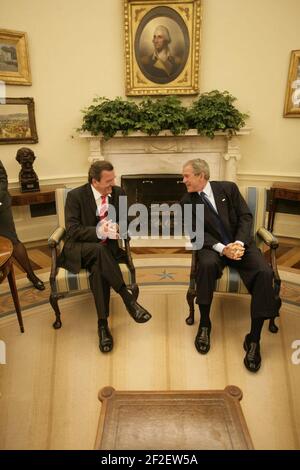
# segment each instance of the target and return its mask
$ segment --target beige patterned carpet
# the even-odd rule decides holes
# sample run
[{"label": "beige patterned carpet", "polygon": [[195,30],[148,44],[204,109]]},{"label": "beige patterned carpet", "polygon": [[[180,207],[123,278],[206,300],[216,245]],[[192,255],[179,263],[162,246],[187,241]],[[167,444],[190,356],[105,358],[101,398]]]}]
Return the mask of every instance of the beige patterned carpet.
[{"label": "beige patterned carpet", "polygon": [[[21,334],[17,325],[10,293],[5,285],[0,285],[1,339],[7,346],[7,362],[0,367],[0,449],[93,449],[100,409],[97,393],[101,387],[109,385],[119,390],[217,390],[229,385],[237,385],[243,391],[242,408],[255,449],[300,449],[300,406],[299,393],[300,381],[299,366],[292,361],[294,341],[299,339],[300,287],[299,272],[291,268],[281,270],[283,303],[278,334],[274,335],[264,328],[262,346],[263,364],[258,374],[250,374],[243,365],[243,338],[249,327],[249,297],[216,296],[212,308],[213,329],[211,351],[203,357],[195,350],[194,341],[199,319],[189,328],[184,322],[188,309],[185,296],[189,278],[189,257],[175,252],[169,254],[155,253],[135,255],[137,278],[141,288],[139,300],[152,314],[152,320],[145,325],[135,324],[127,313],[119,296],[112,295],[110,323],[115,343],[113,352],[107,355],[99,353],[95,309],[92,296],[88,294],[63,300],[63,328],[55,331],[51,326],[54,315],[48,302],[49,284],[43,293],[29,287],[23,273],[17,272],[19,294],[23,312],[25,334]],[[46,281],[49,276],[49,267],[44,264],[44,255],[30,251],[30,256],[36,264],[37,273]],[[29,309],[37,304],[41,307]]]},{"label": "beige patterned carpet", "polygon": [[[157,286],[157,290],[166,289],[176,290],[176,286],[184,286],[188,287],[190,267],[190,256],[179,252],[179,253],[162,254],[153,252],[148,254],[134,253],[134,262],[136,267],[137,281],[140,287],[153,286]],[[44,304],[48,302],[50,292],[49,285],[50,255],[47,247],[34,248],[29,250],[29,255],[36,273],[45,283],[46,287],[45,291],[39,291],[33,288],[23,272],[16,266],[15,270],[19,296],[22,311],[35,306]],[[295,269],[279,265],[282,282],[281,291],[282,300],[287,303],[293,305],[300,306],[300,269]],[[0,285],[0,318],[6,316],[15,312],[7,281]]]}]

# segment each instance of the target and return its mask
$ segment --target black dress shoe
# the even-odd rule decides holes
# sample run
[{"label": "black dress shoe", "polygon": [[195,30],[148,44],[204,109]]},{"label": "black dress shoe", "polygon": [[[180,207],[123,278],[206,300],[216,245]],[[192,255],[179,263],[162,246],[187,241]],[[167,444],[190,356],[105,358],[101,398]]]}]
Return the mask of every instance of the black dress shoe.
[{"label": "black dress shoe", "polygon": [[28,275],[27,277],[36,289],[41,290],[45,290],[45,286],[43,282],[39,278],[35,276],[34,278],[30,278]]},{"label": "black dress shoe", "polygon": [[98,325],[99,345],[100,351],[104,353],[110,352],[113,348],[113,338],[110,331],[108,326],[106,325]]},{"label": "black dress shoe", "polygon": [[202,354],[207,354],[210,349],[210,338],[211,326],[207,326],[209,327],[199,327],[198,332],[195,339],[195,346],[198,352]]},{"label": "black dress shoe", "polygon": [[128,303],[125,304],[127,310],[131,316],[136,322],[140,323],[144,323],[150,320],[152,316],[151,315],[151,314],[134,300],[133,300]]},{"label": "black dress shoe", "polygon": [[251,372],[257,372],[259,369],[261,365],[260,345],[259,342],[252,342],[250,336],[246,335],[243,346],[246,353],[244,360],[245,367]]}]

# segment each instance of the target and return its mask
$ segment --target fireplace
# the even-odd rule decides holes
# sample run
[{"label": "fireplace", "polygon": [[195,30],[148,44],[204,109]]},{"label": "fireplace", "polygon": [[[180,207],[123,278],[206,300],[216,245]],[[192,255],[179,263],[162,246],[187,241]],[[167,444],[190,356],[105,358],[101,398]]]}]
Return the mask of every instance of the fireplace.
[{"label": "fireplace", "polygon": [[[240,145],[240,139],[250,133],[250,129],[244,128],[235,135],[231,137],[221,132],[217,133],[213,139],[198,135],[196,130],[191,129],[182,135],[174,136],[168,131],[164,131],[156,136],[149,136],[141,132],[134,132],[125,137],[119,132],[106,142],[101,135],[93,136],[89,133],[83,133],[81,137],[89,140],[89,152],[88,159],[90,163],[97,160],[109,160],[113,165],[117,175],[117,184],[123,186],[126,190],[130,203],[143,201],[145,205],[153,203],[159,199],[160,203],[180,200],[186,186],[181,183],[181,173],[184,163],[190,159],[199,158],[205,159],[209,165],[212,180],[227,180],[236,182],[237,166],[238,162],[241,158]],[[177,239],[165,241],[158,237],[158,240],[132,240],[133,246],[181,246],[185,245],[185,240],[181,242]]]},{"label": "fireplace", "polygon": [[[148,136],[140,131],[124,136],[119,132],[112,138],[106,141],[100,136],[93,136],[89,133],[83,133],[81,137],[89,140],[89,154],[88,159],[90,163],[96,160],[108,160],[113,164],[118,175],[123,175],[131,173],[148,174],[179,174],[182,170],[183,164],[188,160],[195,158],[202,158],[206,160],[210,167],[211,179],[220,180],[236,181],[237,163],[241,158],[240,145],[240,138],[250,133],[249,129],[244,128],[235,135],[230,137],[226,133],[218,132],[213,139],[198,135],[196,130],[190,130],[182,135],[174,136],[169,131],[165,131],[156,136]],[[116,183],[120,184],[119,176]]]},{"label": "fireplace", "polygon": [[[159,225],[158,231],[160,236],[162,233],[163,224],[165,224],[164,228],[167,229],[166,224],[169,224],[170,235],[174,236],[174,213],[171,213],[169,218],[162,219],[164,211],[161,207],[159,211],[152,210],[155,206],[164,204],[170,207],[174,204],[178,204],[186,191],[186,187],[182,180],[182,175],[178,174],[138,174],[134,175],[121,175],[121,187],[125,190],[128,200],[128,207],[134,204],[139,203],[145,205],[148,211],[148,229],[150,235],[151,219],[151,215],[157,216],[157,220]],[[129,220],[135,218],[132,215]]]},{"label": "fireplace", "polygon": [[128,205],[136,203],[142,203],[148,207],[152,204],[157,204],[166,203],[170,205],[179,201],[187,190],[182,180],[182,175],[178,174],[138,174],[136,175],[123,175],[121,178],[121,185],[127,194],[128,200]]}]

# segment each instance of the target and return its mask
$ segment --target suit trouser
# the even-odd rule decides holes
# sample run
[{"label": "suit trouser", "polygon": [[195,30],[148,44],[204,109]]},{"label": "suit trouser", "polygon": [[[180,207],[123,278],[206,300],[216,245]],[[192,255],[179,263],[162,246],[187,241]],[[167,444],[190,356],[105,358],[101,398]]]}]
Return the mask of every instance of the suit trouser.
[{"label": "suit trouser", "polygon": [[100,319],[106,319],[109,315],[110,286],[112,287],[117,293],[124,284],[124,280],[118,263],[113,256],[108,246],[100,243],[83,243],[81,251],[82,262],[82,267],[87,269],[90,271],[90,275],[89,279],[91,288],[93,294],[99,320]]},{"label": "suit trouser", "polygon": [[240,261],[230,260],[224,256],[220,256],[217,252],[211,249],[202,249],[198,251],[198,265],[196,282],[197,304],[203,304],[210,305],[212,301],[217,279],[221,277],[224,267],[227,265],[236,269],[240,275],[251,296],[251,318],[270,318],[278,315],[278,305],[276,301],[273,286],[273,271],[258,248],[253,244],[245,250],[244,255]]}]

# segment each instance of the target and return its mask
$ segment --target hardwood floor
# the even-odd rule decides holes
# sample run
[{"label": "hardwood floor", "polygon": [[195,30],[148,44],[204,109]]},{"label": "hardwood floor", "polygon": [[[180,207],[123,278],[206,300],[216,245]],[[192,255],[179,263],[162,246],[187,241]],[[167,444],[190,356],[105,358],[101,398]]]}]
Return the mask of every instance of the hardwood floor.
[{"label": "hardwood floor", "polygon": [[277,251],[277,262],[281,269],[295,270],[296,273],[300,273],[300,239],[282,238],[280,240],[280,244]]}]

